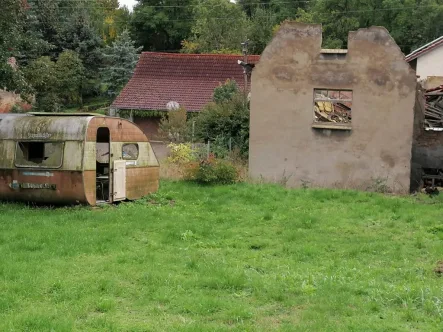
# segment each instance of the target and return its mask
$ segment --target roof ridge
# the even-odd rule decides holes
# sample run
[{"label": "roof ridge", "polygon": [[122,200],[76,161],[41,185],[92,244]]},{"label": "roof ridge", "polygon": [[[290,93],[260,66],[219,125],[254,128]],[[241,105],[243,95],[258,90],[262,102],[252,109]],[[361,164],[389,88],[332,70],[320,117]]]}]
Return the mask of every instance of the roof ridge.
[{"label": "roof ridge", "polygon": [[[141,54],[168,56],[175,57],[228,57],[240,57],[244,55],[238,54],[223,54],[203,53],[177,53],[159,52],[145,51]],[[255,57],[260,57],[260,55],[250,54],[248,54],[248,56]]]},{"label": "roof ridge", "polygon": [[420,47],[413,51],[409,54],[405,56],[406,61],[410,61],[413,60],[421,55],[426,53],[431,50],[443,43],[443,36],[440,36],[434,40]]}]

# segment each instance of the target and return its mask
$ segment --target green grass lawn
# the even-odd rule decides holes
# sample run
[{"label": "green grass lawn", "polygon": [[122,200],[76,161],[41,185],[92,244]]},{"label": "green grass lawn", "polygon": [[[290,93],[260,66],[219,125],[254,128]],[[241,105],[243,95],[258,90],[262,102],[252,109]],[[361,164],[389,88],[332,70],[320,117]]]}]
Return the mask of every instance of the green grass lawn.
[{"label": "green grass lawn", "polygon": [[443,259],[443,204],[441,198],[383,196],[378,194],[324,190],[288,190],[278,186],[242,184],[222,187],[202,187],[181,182],[162,182],[160,192],[145,200],[100,208],[34,208],[11,204],[0,205],[0,331],[90,331],[94,330],[123,331],[443,331],[443,279],[433,273],[438,261]]}]

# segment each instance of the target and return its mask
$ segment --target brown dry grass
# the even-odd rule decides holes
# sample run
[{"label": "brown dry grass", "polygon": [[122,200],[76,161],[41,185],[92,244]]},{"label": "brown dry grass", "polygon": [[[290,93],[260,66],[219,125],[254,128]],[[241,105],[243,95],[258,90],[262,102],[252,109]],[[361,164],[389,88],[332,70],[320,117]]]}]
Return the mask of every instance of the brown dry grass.
[{"label": "brown dry grass", "polygon": [[183,166],[182,166],[165,161],[161,163],[160,168],[160,178],[163,179],[178,180],[182,180],[184,176],[183,171]]},{"label": "brown dry grass", "polygon": [[[185,165],[182,165],[171,163],[165,160],[161,163],[160,168],[160,179],[179,180],[183,180],[185,176]],[[249,182],[248,167],[247,162],[239,160],[231,162],[236,168],[238,172],[238,182]]]}]

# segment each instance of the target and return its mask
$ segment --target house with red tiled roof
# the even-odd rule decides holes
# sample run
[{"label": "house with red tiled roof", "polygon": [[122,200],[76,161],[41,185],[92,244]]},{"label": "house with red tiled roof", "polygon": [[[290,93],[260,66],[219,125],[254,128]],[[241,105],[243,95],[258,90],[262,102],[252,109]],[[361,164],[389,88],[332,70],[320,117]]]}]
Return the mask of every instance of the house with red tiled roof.
[{"label": "house with red tiled roof", "polygon": [[[162,113],[167,112],[171,105],[178,105],[184,108],[189,112],[200,112],[206,104],[212,101],[213,92],[215,88],[229,79],[236,81],[240,89],[244,89],[244,76],[243,67],[237,62],[244,59],[241,55],[207,54],[184,54],[145,52],[141,55],[133,76],[110,107],[116,110],[129,110],[133,115],[133,121],[140,126],[147,135],[155,138]],[[258,62],[259,56],[251,54],[248,58],[249,63],[254,64]]]},{"label": "house with red tiled roof", "polygon": [[412,52],[405,57],[406,60],[416,72],[417,76],[421,79],[425,79],[429,77],[443,77],[443,36],[438,38],[427,44],[426,44]]}]

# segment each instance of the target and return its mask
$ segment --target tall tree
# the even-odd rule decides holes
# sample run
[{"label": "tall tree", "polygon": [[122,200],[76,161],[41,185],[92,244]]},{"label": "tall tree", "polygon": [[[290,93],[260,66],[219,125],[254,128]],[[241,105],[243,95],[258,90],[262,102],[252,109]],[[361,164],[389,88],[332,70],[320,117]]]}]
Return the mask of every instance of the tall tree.
[{"label": "tall tree", "polygon": [[97,32],[94,28],[90,19],[86,13],[79,12],[68,18],[67,23],[62,28],[60,32],[60,38],[59,47],[77,52],[82,60],[85,67],[91,73],[98,73],[98,70],[102,62],[101,49],[103,45],[103,41]]},{"label": "tall tree", "polygon": [[[33,25],[34,20],[28,3],[23,0],[2,0],[2,4],[0,14],[0,88],[6,88],[7,90],[19,92],[24,96],[32,93],[32,88],[25,79],[21,70],[22,61],[26,64],[30,56],[36,57],[50,47],[49,44],[40,38],[40,34],[36,31],[30,30]],[[20,66],[11,66],[8,62],[9,58],[14,58],[18,60]]]},{"label": "tall tree", "polygon": [[56,72],[55,75],[57,82],[59,96],[67,103],[81,103],[82,95],[82,86],[85,75],[85,70],[79,55],[75,52],[71,50],[66,50],[60,54],[55,67]]},{"label": "tall tree", "polygon": [[139,0],[134,9],[131,21],[131,32],[133,37],[138,45],[142,45],[144,50],[149,51],[155,51],[176,50],[180,49],[181,42],[189,35],[193,21],[193,9],[196,0]]},{"label": "tall tree", "polygon": [[242,8],[249,17],[253,15],[257,8],[265,9],[269,9],[271,1],[272,0],[264,0],[260,1],[254,0],[238,0],[237,2]]},{"label": "tall tree", "polygon": [[52,61],[49,56],[44,56],[32,61],[25,69],[25,76],[27,80],[32,86],[35,92],[34,96],[35,100],[35,107],[38,111],[49,112],[55,112],[60,110],[61,105],[61,101],[58,94],[59,87],[56,73],[56,63]]},{"label": "tall tree", "polygon": [[306,10],[298,9],[297,14],[297,21],[322,23],[324,32],[323,46],[329,48],[346,48],[348,32],[360,28],[377,25],[386,27],[404,53],[408,53],[412,50],[442,35],[443,31],[443,3],[439,0],[358,0],[318,0],[311,3]]},{"label": "tall tree", "polygon": [[241,44],[247,37],[249,22],[246,15],[242,10],[240,6],[227,0],[199,0],[195,10],[195,21],[191,30],[191,35],[189,39],[183,43],[183,52],[191,53],[192,52],[205,53],[209,52],[222,53],[241,53]]},{"label": "tall tree", "polygon": [[248,36],[250,40],[250,47],[249,51],[253,54],[261,54],[266,46],[272,38],[275,27],[280,23],[278,19],[276,14],[270,9],[266,9],[261,7],[257,7],[254,11],[250,20],[250,24]]},{"label": "tall tree", "polygon": [[141,50],[141,47],[137,48],[134,46],[134,42],[132,41],[128,30],[126,30],[119,36],[111,46],[107,46],[104,52],[105,63],[106,67],[104,67],[102,73],[103,83],[107,84],[108,90],[111,95],[117,95],[129,80],[137,63],[139,56],[138,52]]}]

